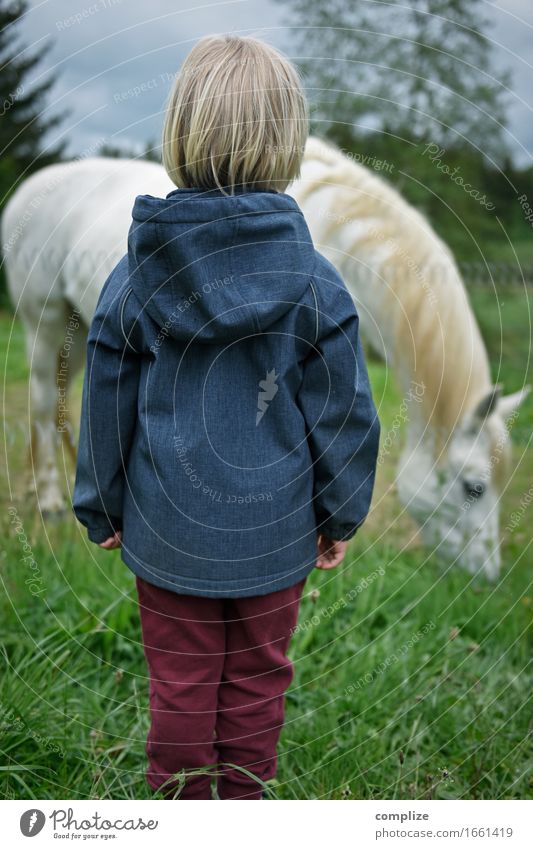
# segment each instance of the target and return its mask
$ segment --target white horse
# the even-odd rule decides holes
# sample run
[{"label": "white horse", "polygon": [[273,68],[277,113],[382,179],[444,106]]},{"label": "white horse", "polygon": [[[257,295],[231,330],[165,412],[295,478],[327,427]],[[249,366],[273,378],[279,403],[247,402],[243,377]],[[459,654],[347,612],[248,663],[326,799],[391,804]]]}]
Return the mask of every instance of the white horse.
[{"label": "white horse", "polygon": [[[408,422],[406,442],[399,467],[398,490],[404,505],[420,524],[426,541],[473,573],[481,570],[490,578],[497,577],[500,565],[498,499],[508,462],[509,436],[506,421],[514,416],[529,388],[506,397],[490,382],[487,355],[453,257],[425,220],[388,184],[329,145],[313,138],[308,141],[301,177],[288,189],[302,207],[316,246],[339,268],[360,312],[362,331],[371,345],[390,362],[404,393],[403,416]],[[57,432],[71,434],[68,422],[68,384],[84,360],[86,335],[103,282],[125,252],[134,197],[145,193],[163,197],[174,188],[162,166],[148,162],[94,158],[46,167],[26,180],[10,199],[2,219],[2,244],[11,299],[25,327],[27,352],[31,368],[32,457],[35,487],[42,512],[56,512],[64,507],[56,458]],[[382,458],[387,454],[390,435],[382,435]]]}]

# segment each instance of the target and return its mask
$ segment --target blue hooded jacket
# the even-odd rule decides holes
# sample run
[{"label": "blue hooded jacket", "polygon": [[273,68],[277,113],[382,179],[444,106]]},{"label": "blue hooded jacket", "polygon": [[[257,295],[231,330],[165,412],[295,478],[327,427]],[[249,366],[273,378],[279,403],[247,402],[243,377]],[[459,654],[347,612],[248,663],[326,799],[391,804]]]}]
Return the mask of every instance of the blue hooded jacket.
[{"label": "blue hooded jacket", "polygon": [[372,496],[380,430],[358,332],[358,317],[353,301],[336,269],[315,248],[298,202],[284,192],[240,190],[230,197],[219,190],[176,189],[163,198],[136,196],[128,238],[128,250],[105,282],[89,333],[73,510],[96,544],[122,529],[122,558],[134,573],[151,583],[180,593],[216,597],[258,596],[296,584],[314,568],[317,556],[317,531],[336,539],[350,539],[367,516]]}]

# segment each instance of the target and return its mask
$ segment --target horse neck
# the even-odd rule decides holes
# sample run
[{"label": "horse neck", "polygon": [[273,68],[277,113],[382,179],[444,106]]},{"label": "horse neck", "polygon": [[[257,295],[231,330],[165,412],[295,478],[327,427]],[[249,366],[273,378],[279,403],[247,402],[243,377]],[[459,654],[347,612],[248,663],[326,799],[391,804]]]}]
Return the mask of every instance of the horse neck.
[{"label": "horse neck", "polygon": [[415,438],[435,446],[444,444],[467,412],[471,411],[491,387],[488,356],[465,290],[452,259],[445,256],[423,267],[424,286],[393,256],[383,263],[364,272],[368,278],[362,286],[352,265],[345,278],[349,289],[364,312],[367,331],[374,325],[374,333],[380,337],[380,347],[394,370],[404,402],[409,405],[409,429]]},{"label": "horse neck", "polygon": [[[339,152],[313,140],[308,151],[317,158],[306,161],[301,180],[294,185],[292,192],[304,210],[315,241],[341,273],[362,315],[362,328],[373,347],[391,363],[404,395],[414,383],[424,386],[422,402],[412,412],[423,439],[439,443],[446,439],[466,413],[489,391],[491,385],[488,357],[460,275],[450,251],[419,212],[411,206],[390,186],[366,169],[350,161]],[[415,433],[413,421],[408,429]]]}]

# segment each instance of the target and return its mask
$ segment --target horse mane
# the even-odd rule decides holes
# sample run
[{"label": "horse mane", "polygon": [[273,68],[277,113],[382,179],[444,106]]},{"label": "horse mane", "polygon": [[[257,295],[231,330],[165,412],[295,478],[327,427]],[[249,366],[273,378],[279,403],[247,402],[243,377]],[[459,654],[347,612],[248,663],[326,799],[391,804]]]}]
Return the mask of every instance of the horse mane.
[{"label": "horse mane", "polygon": [[[352,260],[360,258],[373,270],[374,280],[368,285],[382,285],[381,315],[392,329],[389,352],[403,383],[416,382],[424,387],[422,398],[426,419],[436,431],[449,435],[467,411],[471,411],[491,387],[488,357],[457,266],[449,249],[433,230],[424,216],[402,198],[398,191],[371,170],[357,163],[332,145],[310,137],[306,150],[306,160],[317,160],[328,168],[323,180],[314,180],[314,186],[305,186],[304,195],[326,184],[336,185],[338,192],[334,201],[338,217],[346,227],[345,252]],[[364,229],[354,227],[351,238],[349,225],[365,219],[376,223]],[[332,215],[332,229],[339,226]]]}]

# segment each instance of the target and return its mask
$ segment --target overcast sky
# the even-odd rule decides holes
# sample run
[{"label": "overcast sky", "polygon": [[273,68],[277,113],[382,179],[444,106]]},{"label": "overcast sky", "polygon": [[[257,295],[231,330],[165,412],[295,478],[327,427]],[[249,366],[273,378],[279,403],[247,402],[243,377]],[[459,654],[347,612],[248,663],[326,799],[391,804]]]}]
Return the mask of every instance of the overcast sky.
[{"label": "overcast sky", "polygon": [[[60,76],[53,90],[55,109],[69,107],[72,113],[60,130],[68,141],[68,153],[73,156],[94,154],[99,141],[139,148],[147,141],[159,141],[164,106],[173,75],[196,40],[207,33],[230,31],[256,35],[270,41],[296,61],[283,4],[268,0],[216,0],[212,2],[184,0],[31,0],[29,11],[17,29],[22,44],[37,50],[51,37],[55,43],[41,64],[41,73],[54,68]],[[494,71],[508,67],[513,75],[508,142],[516,161],[524,165],[533,163],[533,0],[500,0],[485,3],[487,16],[493,25],[489,34],[493,42]],[[145,89],[139,95],[133,91],[135,87]]]}]

